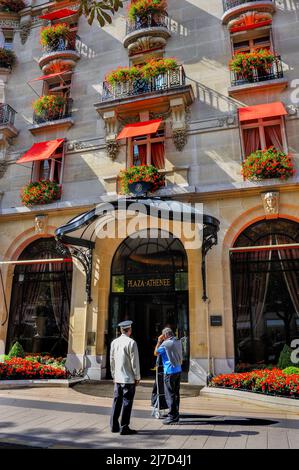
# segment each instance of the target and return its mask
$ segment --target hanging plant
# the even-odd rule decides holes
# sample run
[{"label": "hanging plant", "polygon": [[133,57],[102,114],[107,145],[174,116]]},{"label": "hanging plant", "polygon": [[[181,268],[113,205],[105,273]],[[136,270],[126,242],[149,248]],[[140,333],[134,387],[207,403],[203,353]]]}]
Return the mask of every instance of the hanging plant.
[{"label": "hanging plant", "polygon": [[0,10],[3,11],[12,12],[16,13],[20,11],[25,8],[26,8],[26,5],[24,1],[22,0],[0,0]]},{"label": "hanging plant", "polygon": [[64,40],[65,41],[70,34],[70,28],[67,24],[63,23],[59,23],[55,25],[48,26],[42,29],[40,36],[40,42],[43,47],[50,46],[50,47],[54,47],[58,45],[60,39]]},{"label": "hanging plant", "polygon": [[229,64],[230,70],[237,74],[241,75],[245,78],[250,79],[253,75],[255,70],[256,71],[266,72],[271,69],[272,65],[275,60],[276,56],[270,51],[266,49],[261,49],[261,50],[248,53],[239,53],[235,55]]},{"label": "hanging plant", "polygon": [[121,67],[109,73],[105,78],[108,83],[113,86],[118,83],[125,82],[133,82],[141,79],[149,81],[150,79],[162,74],[166,73],[172,70],[176,70],[179,66],[177,60],[173,58],[162,58],[160,59],[152,59],[143,66]]},{"label": "hanging plant", "polygon": [[258,150],[247,157],[242,166],[242,174],[245,179],[256,181],[273,178],[278,178],[282,180],[286,180],[290,177],[294,175],[296,171],[293,163],[291,157],[273,147],[262,150]]},{"label": "hanging plant", "polygon": [[129,20],[134,21],[138,18],[142,18],[146,17],[151,14],[151,15],[158,14],[166,14],[167,4],[166,0],[132,0],[129,5],[128,16]]},{"label": "hanging plant", "polygon": [[158,190],[163,186],[165,181],[164,177],[158,170],[155,166],[151,165],[143,165],[139,166],[133,166],[127,169],[120,172],[119,176],[120,188],[120,192],[123,194],[129,194],[134,191],[134,187],[135,183],[145,183],[146,192],[154,192]]},{"label": "hanging plant", "polygon": [[14,65],[16,61],[16,57],[14,52],[13,51],[2,48],[0,48],[0,67],[6,68],[10,68]]},{"label": "hanging plant", "polygon": [[66,98],[58,95],[44,95],[33,102],[32,106],[37,116],[45,116],[49,119],[54,119],[60,117],[63,113],[66,102]]},{"label": "hanging plant", "polygon": [[21,190],[21,200],[23,205],[27,206],[48,204],[56,200],[60,199],[61,195],[61,186],[54,181],[46,180],[42,180],[37,182],[32,182]]}]

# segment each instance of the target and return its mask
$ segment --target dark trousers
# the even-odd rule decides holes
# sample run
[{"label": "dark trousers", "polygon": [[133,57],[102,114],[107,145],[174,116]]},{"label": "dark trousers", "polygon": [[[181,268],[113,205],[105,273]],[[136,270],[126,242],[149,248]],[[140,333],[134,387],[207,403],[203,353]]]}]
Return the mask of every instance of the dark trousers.
[{"label": "dark trousers", "polygon": [[172,419],[178,419],[179,415],[180,393],[180,389],[181,373],[174,374],[168,374],[164,375],[164,384],[165,396],[166,400],[169,410],[168,416]]},{"label": "dark trousers", "polygon": [[[116,430],[121,426],[121,429],[128,427],[130,423],[130,419],[134,397],[136,388],[135,384],[124,384],[114,383],[114,396],[112,412],[110,423],[111,429]],[[120,426],[119,425],[119,418],[121,413],[122,413]]]}]

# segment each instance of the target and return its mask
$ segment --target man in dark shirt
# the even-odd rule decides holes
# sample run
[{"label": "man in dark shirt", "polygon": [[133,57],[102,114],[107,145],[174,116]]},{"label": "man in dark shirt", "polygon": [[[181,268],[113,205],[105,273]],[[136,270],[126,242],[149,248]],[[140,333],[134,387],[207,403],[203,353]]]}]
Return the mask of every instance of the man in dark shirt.
[{"label": "man in dark shirt", "polygon": [[155,351],[155,356],[159,355],[162,357],[164,373],[164,384],[165,396],[169,410],[168,416],[163,422],[163,424],[173,424],[178,423],[179,419],[180,390],[182,355],[182,343],[175,336],[173,332],[170,328],[164,328],[161,336],[159,336]]}]

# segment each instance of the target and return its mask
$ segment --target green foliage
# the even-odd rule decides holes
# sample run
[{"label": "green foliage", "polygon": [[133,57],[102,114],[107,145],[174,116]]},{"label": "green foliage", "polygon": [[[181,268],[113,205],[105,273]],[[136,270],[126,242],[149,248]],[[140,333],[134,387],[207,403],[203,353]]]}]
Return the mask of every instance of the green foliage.
[{"label": "green foliage", "polygon": [[125,170],[121,171],[119,175],[121,190],[122,194],[130,194],[129,184],[138,182],[142,182],[151,183],[151,192],[154,192],[161,188],[164,184],[164,177],[158,170],[155,166],[151,165],[142,165],[138,166],[133,166]]},{"label": "green foliage", "polygon": [[293,163],[291,157],[273,147],[267,148],[269,149],[258,150],[247,156],[242,165],[242,174],[245,179],[255,181],[274,178],[278,178],[282,180],[286,180],[290,177],[294,175],[296,171]]},{"label": "green foliage", "polygon": [[6,68],[10,68],[14,65],[16,61],[16,57],[14,52],[13,51],[2,48],[0,48],[0,67]]},{"label": "green foliage", "polygon": [[40,180],[42,181],[32,182],[21,190],[21,197],[22,203],[26,206],[39,205],[44,204],[48,204],[55,201],[61,197],[61,186],[57,182],[48,180]]},{"label": "green foliage", "polygon": [[15,342],[11,348],[8,355],[9,358],[17,357],[19,358],[23,358],[25,357],[25,353],[23,348],[21,344],[19,342]]},{"label": "green foliage", "polygon": [[132,81],[143,79],[148,81],[152,78],[157,77],[157,76],[168,72],[172,70],[176,70],[179,65],[175,58],[160,58],[158,59],[154,58],[150,60],[143,66],[120,67],[117,69],[112,71],[106,75],[105,79],[111,86],[115,86],[117,83],[124,82]]},{"label": "green foliage", "polygon": [[70,33],[70,28],[67,24],[63,23],[57,23],[59,24],[48,26],[44,28],[43,28],[40,34],[40,42],[43,47],[49,46],[51,47],[55,47],[58,43],[59,39],[64,39],[65,41],[67,37]]},{"label": "green foliage", "polygon": [[290,367],[293,367],[294,365],[291,360],[291,355],[293,351],[293,349],[286,344],[285,344],[282,351],[281,351],[277,367],[283,370]]},{"label": "green foliage", "polygon": [[290,366],[283,370],[283,373],[287,375],[292,375],[294,374],[299,375],[299,367]]},{"label": "green foliage", "polygon": [[161,14],[166,12],[167,4],[165,0],[132,0],[129,8],[128,17],[132,22],[138,18],[142,18],[146,17],[151,14]]},{"label": "green foliage", "polygon": [[112,20],[111,16],[115,14],[119,9],[123,7],[123,4],[121,0],[104,0],[100,1],[92,0],[80,0],[80,6],[78,12],[80,16],[83,15],[87,18],[89,25],[92,25],[95,18],[96,18],[101,27],[104,27],[106,23],[112,24]]},{"label": "green foliage", "polygon": [[56,95],[44,95],[39,98],[35,101],[34,101],[32,106],[36,114],[39,116],[47,115],[45,116],[49,119],[54,119],[60,116],[63,111],[64,106],[66,103],[66,98],[62,96]]},{"label": "green foliage", "polygon": [[3,354],[4,355],[0,355],[0,362],[5,362],[5,361],[10,359],[11,358],[7,355]]}]

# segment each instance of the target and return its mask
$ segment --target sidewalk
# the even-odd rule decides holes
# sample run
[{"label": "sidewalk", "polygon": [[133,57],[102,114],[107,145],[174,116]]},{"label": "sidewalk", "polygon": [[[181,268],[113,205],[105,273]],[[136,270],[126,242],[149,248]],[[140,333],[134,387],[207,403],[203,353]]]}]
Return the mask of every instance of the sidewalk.
[{"label": "sidewalk", "polygon": [[4,443],[46,448],[65,448],[148,449],[178,449],[267,448],[271,449],[284,448],[299,449],[299,414],[282,412],[251,404],[244,404],[233,400],[195,396],[193,392],[183,394],[181,405],[181,422],[174,426],[164,426],[162,421],[152,418],[148,397],[150,387],[143,385],[139,390],[135,400],[131,426],[140,432],[135,436],[121,436],[110,432],[109,421],[112,399],[107,393],[112,387],[105,385],[78,385],[71,389],[57,388],[0,390],[0,448]]}]

